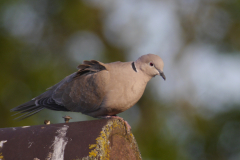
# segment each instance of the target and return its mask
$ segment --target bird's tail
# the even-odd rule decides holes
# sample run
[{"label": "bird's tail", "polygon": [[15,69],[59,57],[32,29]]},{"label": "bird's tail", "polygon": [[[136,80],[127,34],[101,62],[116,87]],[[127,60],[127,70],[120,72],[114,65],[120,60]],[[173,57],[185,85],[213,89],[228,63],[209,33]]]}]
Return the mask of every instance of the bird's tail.
[{"label": "bird's tail", "polygon": [[44,106],[40,106],[35,104],[35,100],[30,100],[32,101],[27,102],[12,109],[10,110],[13,111],[17,111],[19,112],[11,116],[13,116],[19,114],[19,113],[22,114],[22,115],[14,119],[18,119],[21,120],[33,115],[34,114],[38,113],[40,111],[45,108]]}]

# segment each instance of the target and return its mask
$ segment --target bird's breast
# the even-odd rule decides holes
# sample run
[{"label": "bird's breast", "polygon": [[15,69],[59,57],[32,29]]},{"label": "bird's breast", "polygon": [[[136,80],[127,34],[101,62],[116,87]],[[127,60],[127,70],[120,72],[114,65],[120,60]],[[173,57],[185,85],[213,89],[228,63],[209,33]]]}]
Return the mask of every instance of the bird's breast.
[{"label": "bird's breast", "polygon": [[128,82],[125,83],[128,85],[117,85],[110,90],[108,92],[106,95],[106,100],[105,98],[103,106],[106,107],[107,110],[109,115],[112,115],[120,113],[130,108],[135,104],[136,104],[143,94],[144,91],[147,84],[138,82],[135,81],[134,83]]}]

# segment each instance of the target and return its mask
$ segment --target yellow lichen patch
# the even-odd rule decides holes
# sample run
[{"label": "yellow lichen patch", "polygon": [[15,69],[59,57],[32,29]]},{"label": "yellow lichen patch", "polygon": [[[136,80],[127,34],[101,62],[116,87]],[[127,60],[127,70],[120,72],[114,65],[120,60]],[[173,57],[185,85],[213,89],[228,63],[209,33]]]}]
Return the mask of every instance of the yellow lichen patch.
[{"label": "yellow lichen patch", "polygon": [[91,144],[90,146],[89,144],[89,149],[92,149],[96,147],[98,145],[96,144]]},{"label": "yellow lichen patch", "polygon": [[[137,160],[141,160],[141,153],[140,153],[135,139],[133,134],[131,133],[127,133],[125,124],[123,121],[115,119],[111,119],[113,120],[109,120],[105,126],[102,129],[99,136],[96,139],[96,143],[94,144],[90,144],[89,147],[90,151],[88,156],[86,157],[84,157],[80,160],[109,160],[110,158],[112,159],[113,157],[110,157],[110,152],[111,150],[111,156],[113,156],[112,154],[114,154],[114,147],[115,147],[115,154],[116,152],[116,147],[117,146],[112,146],[113,148],[111,148],[110,142],[112,142],[114,136],[121,136],[122,138],[126,140],[129,145],[130,148],[129,149],[131,148],[135,155]],[[120,150],[123,148],[119,148]]]},{"label": "yellow lichen patch", "polygon": [[110,157],[109,156],[110,151],[109,144],[109,138],[111,133],[113,129],[118,127],[119,128],[124,128],[124,130],[126,129],[122,122],[118,120],[109,120],[107,124],[103,127],[101,133],[100,131],[100,136],[96,138],[96,144],[93,144],[89,145],[89,149],[93,149],[89,152],[89,156],[87,157],[81,158],[84,160],[93,160],[97,159],[104,160],[109,160]]},{"label": "yellow lichen patch", "polygon": [[4,160],[2,159],[4,158],[1,152],[0,154],[0,160]]},{"label": "yellow lichen patch", "polygon": [[97,155],[96,150],[93,150],[89,152],[89,157],[96,157]]}]

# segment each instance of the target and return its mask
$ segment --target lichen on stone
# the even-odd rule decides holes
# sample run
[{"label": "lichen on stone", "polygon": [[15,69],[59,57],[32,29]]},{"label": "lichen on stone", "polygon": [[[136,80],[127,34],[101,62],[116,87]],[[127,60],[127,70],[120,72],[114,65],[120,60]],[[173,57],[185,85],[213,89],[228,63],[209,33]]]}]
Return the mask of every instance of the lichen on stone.
[{"label": "lichen on stone", "polygon": [[0,154],[0,160],[4,160],[4,158],[1,152]]},{"label": "lichen on stone", "polygon": [[107,123],[102,129],[99,136],[96,139],[96,143],[94,144],[90,144],[89,147],[90,151],[88,156],[81,159],[84,160],[109,160],[110,158],[110,149],[111,151],[110,142],[109,140],[112,135],[112,134],[116,134],[115,129],[119,130],[119,129],[121,130],[121,134],[126,140],[130,142],[130,147],[138,153],[140,154],[136,157],[140,157],[136,159],[141,159],[141,156],[139,151],[134,137],[132,133],[128,134],[127,135],[126,127],[123,121],[116,119],[111,119],[113,120],[109,120]]},{"label": "lichen on stone", "polygon": [[103,127],[101,133],[100,131],[100,136],[96,138],[96,144],[91,144],[89,145],[89,149],[93,149],[89,152],[89,156],[82,158],[82,160],[94,160],[101,159],[108,160],[110,158],[109,155],[110,151],[109,142],[109,136],[110,136],[112,131],[114,127],[123,128],[123,127],[125,128],[123,124],[118,120],[109,120],[105,126]]}]

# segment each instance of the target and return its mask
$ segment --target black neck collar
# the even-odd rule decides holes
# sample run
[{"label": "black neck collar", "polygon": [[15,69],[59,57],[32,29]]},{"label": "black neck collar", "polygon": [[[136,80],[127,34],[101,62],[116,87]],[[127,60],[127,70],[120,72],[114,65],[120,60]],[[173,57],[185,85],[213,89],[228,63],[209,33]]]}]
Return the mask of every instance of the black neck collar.
[{"label": "black neck collar", "polygon": [[137,72],[137,70],[134,62],[132,62],[132,67],[135,72]]}]

